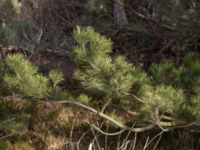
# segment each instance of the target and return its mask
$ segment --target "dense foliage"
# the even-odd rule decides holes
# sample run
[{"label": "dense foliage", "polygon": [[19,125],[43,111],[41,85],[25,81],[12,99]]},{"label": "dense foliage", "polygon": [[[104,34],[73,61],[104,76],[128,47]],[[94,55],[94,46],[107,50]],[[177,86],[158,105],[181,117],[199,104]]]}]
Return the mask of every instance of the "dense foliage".
[{"label": "dense foliage", "polygon": [[[0,149],[10,150],[41,149],[53,150],[58,149],[74,149],[74,143],[79,149],[82,138],[87,148],[91,145],[100,149],[104,143],[104,149],[109,149],[108,145],[114,140],[107,137],[120,135],[116,148],[121,149],[135,148],[145,149],[158,137],[154,148],[157,146],[163,134],[174,130],[177,134],[185,132],[181,128],[187,128],[195,133],[199,132],[200,106],[200,61],[198,49],[199,45],[199,5],[196,1],[162,0],[142,1],[140,6],[137,1],[124,0],[104,1],[88,0],[84,2],[65,1],[59,0],[50,2],[46,0],[36,1],[22,0],[1,0],[0,5],[0,113]],[[138,133],[154,135],[149,142],[149,135],[146,141],[140,136],[141,143],[145,144],[144,148],[140,148],[140,144],[136,145],[136,141]],[[125,146],[129,135],[136,137],[130,146]],[[80,139],[76,138],[78,142],[74,141],[73,133],[76,129],[77,135],[81,134]],[[69,66],[68,61],[73,65],[71,70],[67,70]],[[73,77],[66,76],[65,69]],[[55,69],[55,64],[64,68]],[[104,142],[98,142],[103,136]],[[119,131],[115,133],[109,133],[109,131]],[[120,137],[123,141],[120,147]],[[59,62],[65,63],[64,67]],[[169,150],[171,145],[166,145]],[[187,134],[192,133],[186,130]],[[127,135],[126,139],[123,134]]]},{"label": "dense foliage", "polygon": [[[74,35],[78,45],[74,49],[71,55],[72,58],[78,67],[75,73],[74,78],[81,84],[82,90],[79,90],[74,98],[79,102],[83,102],[89,106],[99,108],[105,111],[106,107],[110,107],[110,111],[112,111],[112,105],[117,105],[117,106],[127,110],[137,112],[138,117],[130,119],[139,123],[143,122],[152,122],[153,124],[167,126],[172,126],[176,125],[173,121],[183,121],[180,123],[198,120],[199,116],[199,111],[198,106],[200,105],[199,96],[200,67],[200,62],[197,54],[193,53],[188,54],[183,61],[182,66],[176,67],[171,60],[165,60],[159,64],[153,64],[148,75],[138,67],[127,62],[124,56],[118,56],[112,57],[111,54],[112,44],[110,40],[96,32],[91,27],[85,28],[77,27],[74,33]],[[31,64],[20,54],[7,55],[5,62],[6,64],[6,69],[3,74],[2,81],[7,87],[11,93],[15,93],[23,99],[41,101],[47,101],[71,98],[70,92],[66,93],[59,88],[58,84],[63,81],[63,77],[61,73],[54,71],[50,71],[48,76],[45,76],[39,73],[37,68]],[[160,122],[166,117],[173,117],[172,121],[165,122]]]},{"label": "dense foliage", "polygon": [[[152,64],[149,75],[137,67],[127,62],[123,56],[117,56],[113,58],[110,56],[111,42],[102,37],[91,28],[83,28],[82,30],[78,27],[75,33],[75,38],[80,45],[74,49],[73,56],[74,59],[79,68],[75,74],[75,78],[79,80],[86,94],[93,97],[94,101],[103,101],[103,105],[108,101],[113,104],[116,104],[127,109],[134,111],[137,109],[135,105],[137,98],[141,99],[142,104],[139,105],[142,111],[143,115],[148,116],[155,121],[159,118],[162,119],[162,115],[170,115],[171,117],[189,119],[194,118],[198,119],[198,115],[193,112],[199,112],[197,105],[197,98],[199,93],[198,90],[199,85],[198,81],[200,76],[199,71],[200,63],[198,54],[190,53],[184,58],[182,66],[176,67],[173,62],[169,60],[165,60],[159,64]],[[184,118],[183,112],[187,117],[190,116],[189,118]]]}]

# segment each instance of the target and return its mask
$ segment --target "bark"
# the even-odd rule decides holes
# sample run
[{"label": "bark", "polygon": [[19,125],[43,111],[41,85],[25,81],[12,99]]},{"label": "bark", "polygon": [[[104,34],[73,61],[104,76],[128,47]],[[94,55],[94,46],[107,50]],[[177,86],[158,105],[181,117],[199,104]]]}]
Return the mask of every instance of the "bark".
[{"label": "bark", "polygon": [[124,4],[120,1],[122,0],[114,0],[114,12],[113,12],[115,20],[118,26],[121,27],[128,24],[128,21],[125,13]]}]

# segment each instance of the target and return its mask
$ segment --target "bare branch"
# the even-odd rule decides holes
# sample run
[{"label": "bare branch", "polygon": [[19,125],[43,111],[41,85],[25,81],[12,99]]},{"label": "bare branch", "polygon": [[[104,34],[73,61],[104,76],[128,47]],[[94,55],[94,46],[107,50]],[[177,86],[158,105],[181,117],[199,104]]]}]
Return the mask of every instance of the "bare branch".
[{"label": "bare branch", "polygon": [[99,112],[93,108],[90,107],[85,105],[78,102],[64,100],[62,101],[51,101],[51,103],[67,104],[77,105],[78,106],[91,112],[109,121],[118,127],[122,129],[134,132],[143,132],[147,130],[149,130],[155,127],[155,124],[151,124],[147,126],[143,127],[133,128],[127,126],[117,121],[105,114],[101,112]]}]

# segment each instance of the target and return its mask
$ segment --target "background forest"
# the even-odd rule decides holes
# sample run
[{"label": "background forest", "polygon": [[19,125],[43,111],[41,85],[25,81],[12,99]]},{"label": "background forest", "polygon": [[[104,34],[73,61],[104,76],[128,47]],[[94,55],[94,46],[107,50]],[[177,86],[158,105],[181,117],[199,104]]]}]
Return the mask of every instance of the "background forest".
[{"label": "background forest", "polygon": [[195,150],[200,149],[200,65],[199,51],[200,47],[200,5],[198,0],[33,0],[0,0],[0,150],[146,150],[150,149],[167,150]]}]

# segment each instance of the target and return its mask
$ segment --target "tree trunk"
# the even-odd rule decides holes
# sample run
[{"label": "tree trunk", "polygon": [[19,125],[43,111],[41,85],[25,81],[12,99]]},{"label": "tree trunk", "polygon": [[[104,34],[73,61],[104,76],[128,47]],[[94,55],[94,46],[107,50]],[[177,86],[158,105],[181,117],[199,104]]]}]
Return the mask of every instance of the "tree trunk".
[{"label": "tree trunk", "polygon": [[116,22],[119,27],[121,27],[128,24],[128,21],[126,16],[123,2],[120,1],[122,0],[114,0],[114,10],[113,14],[114,12],[114,17]]}]

